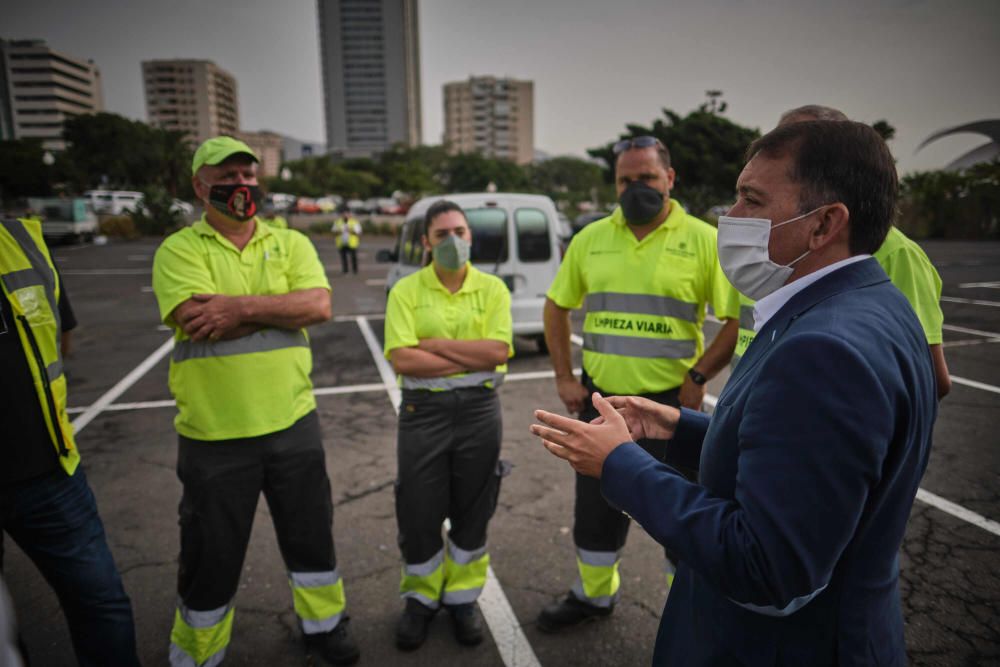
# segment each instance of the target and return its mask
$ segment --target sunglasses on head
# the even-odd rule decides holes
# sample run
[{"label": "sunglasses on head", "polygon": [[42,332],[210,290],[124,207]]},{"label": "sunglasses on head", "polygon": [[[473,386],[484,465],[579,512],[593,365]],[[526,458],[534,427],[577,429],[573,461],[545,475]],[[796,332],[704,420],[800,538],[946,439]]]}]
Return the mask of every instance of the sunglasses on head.
[{"label": "sunglasses on head", "polygon": [[613,154],[617,155],[629,149],[636,148],[658,147],[662,145],[660,141],[656,137],[650,136],[641,136],[622,140],[614,144],[613,149]]}]

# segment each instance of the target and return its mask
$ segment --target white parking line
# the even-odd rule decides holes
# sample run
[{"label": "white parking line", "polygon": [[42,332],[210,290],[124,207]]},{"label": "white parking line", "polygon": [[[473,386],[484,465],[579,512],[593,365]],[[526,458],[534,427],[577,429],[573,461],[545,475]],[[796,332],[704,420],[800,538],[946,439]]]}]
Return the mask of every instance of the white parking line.
[{"label": "white parking line", "polygon": [[1000,387],[952,375],[950,376],[951,380],[955,383],[990,392],[1000,394]]},{"label": "white parking line", "polygon": [[962,327],[954,325],[943,324],[942,328],[946,330],[960,333],[964,333],[992,338],[996,337],[1000,339],[1000,333]]},{"label": "white parking line", "polygon": [[[521,625],[513,611],[491,566],[487,570],[487,579],[478,603],[504,664],[508,667],[540,667],[540,663],[522,630]],[[375,336],[366,318],[360,315],[356,321],[368,346],[391,400],[394,410],[398,414],[401,397],[392,368],[386,360]]]},{"label": "white parking line", "polygon": [[979,288],[977,287],[1000,289],[1000,281],[991,281],[989,282],[982,282],[962,283],[957,286],[960,288],[966,289],[969,288]]},{"label": "white parking line", "polygon": [[945,499],[922,488],[918,488],[916,499],[974,525],[996,535],[1000,536],[1000,523],[986,518],[959,505]]},{"label": "white parking line", "polygon": [[75,433],[79,434],[89,423],[103,411],[116,399],[151,369],[167,354],[173,349],[173,337],[171,336],[161,346],[90,406],[78,417],[72,423]]},{"label": "white parking line", "polygon": [[147,269],[71,269],[59,271],[64,275],[77,276],[107,276],[130,275],[149,275],[152,271],[151,267]]},{"label": "white parking line", "polygon": [[939,300],[943,302],[956,303],[996,307],[1000,307],[1000,302],[995,301],[971,299],[941,296]]}]

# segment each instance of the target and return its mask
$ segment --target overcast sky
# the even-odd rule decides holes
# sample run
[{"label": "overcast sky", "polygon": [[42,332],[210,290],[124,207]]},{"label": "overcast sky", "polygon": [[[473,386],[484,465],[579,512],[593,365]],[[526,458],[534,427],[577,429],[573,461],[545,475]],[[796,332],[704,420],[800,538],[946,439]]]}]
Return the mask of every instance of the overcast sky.
[{"label": "overcast sky", "polygon": [[[721,89],[729,106],[726,116],[738,123],[768,131],[783,110],[809,102],[837,106],[854,119],[871,122],[885,117],[898,131],[891,145],[903,171],[937,168],[987,140],[974,134],[945,138],[914,154],[917,145],[934,131],[971,121],[1000,117],[1000,38],[1000,0],[693,0],[685,2],[662,0],[510,0],[482,3],[454,0],[420,0],[419,10],[424,143],[442,141],[442,84],[474,75],[505,75],[535,81],[535,147],[551,154],[585,155],[585,149],[616,138],[626,122],[650,123],[666,107],[684,115],[702,102],[707,89]],[[140,64],[144,59],[181,57],[211,59],[238,78],[242,129],[269,129],[311,141],[325,140],[315,1],[309,0],[29,0],[3,0],[0,4],[0,38],[45,38],[53,49],[95,60],[102,73],[106,110],[145,120]]]}]

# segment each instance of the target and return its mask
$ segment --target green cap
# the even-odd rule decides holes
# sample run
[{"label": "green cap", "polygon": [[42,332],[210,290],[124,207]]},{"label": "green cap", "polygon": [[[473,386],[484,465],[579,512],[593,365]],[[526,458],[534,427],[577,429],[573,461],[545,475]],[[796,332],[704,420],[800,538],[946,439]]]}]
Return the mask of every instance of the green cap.
[{"label": "green cap", "polygon": [[192,166],[192,175],[196,174],[203,165],[218,165],[234,154],[248,154],[254,161],[259,162],[259,158],[248,145],[243,142],[228,136],[219,136],[210,139],[201,144],[194,155]]}]

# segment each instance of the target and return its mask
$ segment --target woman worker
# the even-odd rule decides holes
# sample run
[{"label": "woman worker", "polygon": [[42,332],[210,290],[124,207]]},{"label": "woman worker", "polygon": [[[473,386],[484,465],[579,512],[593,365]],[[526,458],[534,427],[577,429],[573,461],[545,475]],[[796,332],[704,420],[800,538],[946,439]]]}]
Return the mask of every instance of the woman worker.
[{"label": "woman worker", "polygon": [[[399,543],[404,563],[400,590],[406,606],[397,626],[396,643],[401,650],[415,650],[425,641],[430,620],[442,605],[450,612],[459,643],[477,645],[483,638],[482,623],[475,603],[486,581],[489,556],[486,550],[487,524],[494,511],[499,489],[499,453],[502,435],[501,407],[496,393],[513,350],[510,293],[500,278],[477,270],[469,263],[471,232],[462,208],[449,201],[440,201],[427,209],[421,243],[433,260],[423,269],[399,281],[390,291],[386,313],[384,351],[398,375],[402,393],[398,425],[396,503]],[[442,539],[442,524],[447,517],[451,522],[446,545]]]}]

